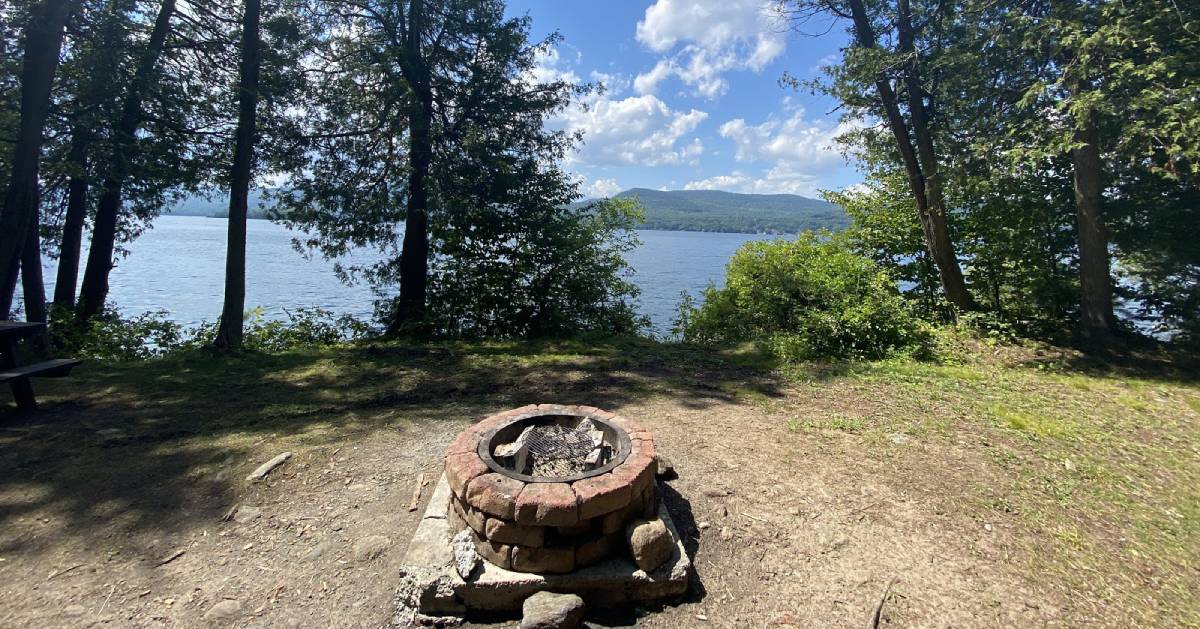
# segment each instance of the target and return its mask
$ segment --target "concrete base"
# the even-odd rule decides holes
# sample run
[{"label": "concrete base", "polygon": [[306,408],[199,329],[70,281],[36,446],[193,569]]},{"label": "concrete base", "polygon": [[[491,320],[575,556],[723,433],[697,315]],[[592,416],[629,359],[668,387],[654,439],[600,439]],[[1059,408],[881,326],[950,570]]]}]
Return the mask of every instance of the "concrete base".
[{"label": "concrete base", "polygon": [[485,561],[465,581],[453,567],[451,539],[458,531],[452,531],[446,515],[451,493],[444,474],[436,487],[407,552],[397,618],[408,614],[433,615],[463,614],[466,610],[499,611],[519,611],[525,598],[539,591],[579,594],[587,604],[598,607],[609,607],[625,603],[677,598],[687,591],[691,566],[678,531],[661,500],[657,509],[674,541],[675,549],[671,558],[663,566],[651,573],[638,569],[630,557],[624,555],[566,574],[537,574],[508,571]]}]

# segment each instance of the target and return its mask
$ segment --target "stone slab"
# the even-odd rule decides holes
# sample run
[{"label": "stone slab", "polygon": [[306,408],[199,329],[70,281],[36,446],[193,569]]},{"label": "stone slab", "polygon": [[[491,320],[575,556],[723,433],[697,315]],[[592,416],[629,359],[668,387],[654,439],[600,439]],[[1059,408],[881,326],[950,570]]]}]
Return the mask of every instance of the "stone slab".
[{"label": "stone slab", "polygon": [[416,606],[413,611],[423,614],[438,614],[462,607],[484,611],[518,611],[527,597],[538,591],[549,591],[578,594],[591,606],[609,607],[627,603],[676,598],[686,593],[692,566],[677,530],[664,504],[658,504],[658,515],[666,525],[674,546],[672,557],[651,574],[641,570],[624,554],[566,574],[541,574],[514,572],[484,561],[468,580],[462,579],[452,567],[451,539],[455,533],[445,515],[451,494],[442,475],[405,556],[404,575],[420,575],[420,582],[415,584],[413,595],[398,603]]}]

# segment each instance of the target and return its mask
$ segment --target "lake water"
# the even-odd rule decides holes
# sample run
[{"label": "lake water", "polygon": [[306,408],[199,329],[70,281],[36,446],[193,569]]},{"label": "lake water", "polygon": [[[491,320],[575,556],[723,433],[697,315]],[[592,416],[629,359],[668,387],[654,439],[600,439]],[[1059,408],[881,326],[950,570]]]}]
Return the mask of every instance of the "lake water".
[{"label": "lake water", "polygon": [[[216,320],[222,307],[226,220],[200,217],[164,216],[130,246],[131,255],[119,261],[111,276],[110,302],[127,315],[163,310],[173,320],[187,325]],[[315,254],[307,259],[291,247],[293,233],[284,227],[261,219],[248,222],[247,267],[247,308],[262,307],[268,317],[284,317],[284,309],[317,308],[370,319],[376,297],[366,284],[346,285],[335,276],[332,263]],[[668,331],[682,290],[694,294],[712,282],[721,283],[728,258],[743,243],[767,236],[699,232],[639,231],[643,245],[628,255],[628,261],[635,271],[634,282],[641,287],[640,308],[650,318],[657,333]],[[379,254],[361,250],[350,259],[369,262]],[[47,260],[45,276],[49,284],[56,275],[52,261]],[[47,285],[47,295],[53,295],[53,285]]]}]

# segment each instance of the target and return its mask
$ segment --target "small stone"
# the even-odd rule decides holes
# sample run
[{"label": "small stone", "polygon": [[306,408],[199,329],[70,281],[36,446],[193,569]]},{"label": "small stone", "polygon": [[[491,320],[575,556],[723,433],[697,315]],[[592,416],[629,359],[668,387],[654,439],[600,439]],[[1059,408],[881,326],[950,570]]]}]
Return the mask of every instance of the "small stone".
[{"label": "small stone", "polygon": [[310,562],[319,559],[330,548],[330,544],[327,542],[320,542],[304,554],[301,558],[303,561]]},{"label": "small stone", "polygon": [[648,573],[658,568],[670,558],[674,549],[674,544],[664,522],[658,518],[651,520],[640,520],[630,523],[626,530],[626,537],[635,561],[639,568]]},{"label": "small stone", "polygon": [[673,480],[679,477],[672,462],[667,457],[660,453],[656,453],[656,477],[662,480]]},{"label": "small stone", "polygon": [[986,531],[990,532],[993,530],[993,526],[989,523],[984,523],[983,527]]},{"label": "small stone", "polygon": [[525,600],[522,607],[523,617],[519,625],[520,629],[573,629],[579,626],[583,618],[584,612],[584,602],[579,596],[572,594],[561,594],[543,591],[534,594]]},{"label": "small stone", "polygon": [[480,557],[476,551],[471,531],[463,529],[452,539],[452,545],[455,567],[459,575],[465,580],[469,579],[480,563]]},{"label": "small stone", "polygon": [[698,528],[702,530],[707,529],[711,526],[710,523],[706,522],[707,521],[703,521],[697,524]]},{"label": "small stone", "polygon": [[903,446],[908,445],[912,443],[912,438],[908,436],[901,433],[891,433],[888,437],[894,444]]},{"label": "small stone", "polygon": [[720,532],[720,538],[724,541],[728,541],[732,539],[734,535],[731,529],[727,527],[723,527]]},{"label": "small stone", "polygon": [[730,494],[727,490],[719,488],[707,488],[709,489],[704,489],[702,493],[707,497],[714,498],[719,498],[728,496]]},{"label": "small stone", "polygon": [[257,507],[245,505],[239,505],[232,515],[232,519],[238,523],[243,524],[248,523],[257,518],[261,515],[261,510]]},{"label": "small stone", "polygon": [[520,546],[512,546],[511,563],[512,570],[523,572],[546,573],[568,573],[575,569],[575,548],[532,548]]},{"label": "small stone", "polygon": [[728,509],[726,505],[722,504],[716,507],[715,511],[719,517],[728,517]]},{"label": "small stone", "polygon": [[205,620],[229,620],[235,618],[241,614],[241,603],[237,600],[227,599],[219,602],[212,606],[204,615]]},{"label": "small stone", "polygon": [[371,561],[381,556],[391,544],[391,540],[387,536],[375,535],[362,538],[355,542],[353,546],[353,555],[356,560],[363,561]]},{"label": "small stone", "polygon": [[85,613],[85,609],[82,605],[75,604],[69,605],[63,608],[63,615],[70,617],[77,617],[81,616]]}]

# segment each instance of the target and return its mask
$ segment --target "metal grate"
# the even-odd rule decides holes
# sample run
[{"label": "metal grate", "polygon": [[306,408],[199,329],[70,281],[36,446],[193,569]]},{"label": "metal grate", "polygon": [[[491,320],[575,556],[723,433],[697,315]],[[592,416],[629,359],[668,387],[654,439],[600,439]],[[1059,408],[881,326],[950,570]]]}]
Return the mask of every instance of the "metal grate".
[{"label": "metal grate", "polygon": [[526,428],[514,442],[513,465],[519,473],[540,477],[563,477],[586,471],[603,465],[611,454],[611,447],[604,442],[603,435],[590,420],[585,419],[572,425],[556,423],[535,425]]}]

